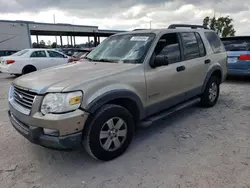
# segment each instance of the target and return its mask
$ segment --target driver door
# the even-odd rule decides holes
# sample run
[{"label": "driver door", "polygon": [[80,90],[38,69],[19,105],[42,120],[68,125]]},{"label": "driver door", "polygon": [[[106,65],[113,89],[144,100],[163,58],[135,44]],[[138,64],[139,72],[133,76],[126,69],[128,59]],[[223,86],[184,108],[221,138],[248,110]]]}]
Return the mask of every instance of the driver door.
[{"label": "driver door", "polygon": [[185,79],[186,79],[184,62],[182,61],[181,50],[181,45],[179,37],[177,33],[169,33],[163,35],[159,40],[156,46],[152,57],[150,61],[154,61],[156,56],[160,56],[167,57],[168,61],[168,65],[160,66],[153,68],[149,65],[146,68],[147,95],[147,107],[148,105],[147,111],[148,115],[152,115],[179,103],[185,100],[185,90],[186,92]]}]

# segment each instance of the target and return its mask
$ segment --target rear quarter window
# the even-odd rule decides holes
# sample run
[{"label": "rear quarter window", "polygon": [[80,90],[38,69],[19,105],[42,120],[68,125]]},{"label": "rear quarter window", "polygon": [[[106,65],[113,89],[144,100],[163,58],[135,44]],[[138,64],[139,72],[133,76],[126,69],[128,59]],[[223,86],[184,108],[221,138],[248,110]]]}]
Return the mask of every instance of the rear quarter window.
[{"label": "rear quarter window", "polygon": [[222,38],[222,41],[227,51],[250,51],[250,36],[249,38],[247,37],[245,38],[241,37],[237,38],[239,37],[235,37],[231,38]]},{"label": "rear quarter window", "polygon": [[223,44],[218,36],[215,32],[205,32],[205,35],[214,53],[218,53],[225,52],[225,48]]}]

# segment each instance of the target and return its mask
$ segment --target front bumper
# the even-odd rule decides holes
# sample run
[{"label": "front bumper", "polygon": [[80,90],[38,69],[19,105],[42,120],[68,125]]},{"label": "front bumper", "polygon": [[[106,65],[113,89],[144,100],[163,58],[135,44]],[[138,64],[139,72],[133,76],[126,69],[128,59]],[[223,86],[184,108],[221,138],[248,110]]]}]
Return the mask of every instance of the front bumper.
[{"label": "front bumper", "polygon": [[[85,123],[87,119],[88,115],[87,113],[81,110],[77,110],[73,112],[62,114],[49,114],[45,116],[38,112],[31,111],[30,115],[26,115],[18,110],[17,104],[12,101],[9,104],[9,117],[12,124],[17,131],[31,142],[39,145],[51,148],[58,149],[69,149],[74,148],[80,146],[82,138],[82,132]],[[59,134],[58,136],[52,136],[44,134],[43,128],[49,129],[58,130]]]},{"label": "front bumper", "polygon": [[45,147],[56,149],[71,149],[77,147],[81,145],[82,136],[82,132],[77,133],[70,135],[65,136],[57,137],[46,135],[43,133],[43,129],[40,127],[35,127],[27,125],[22,122],[20,122],[9,110],[9,117],[11,122],[13,126],[17,131],[31,142]]},{"label": "front bumper", "polygon": [[228,69],[228,76],[250,76],[250,69],[246,70],[238,69]]}]

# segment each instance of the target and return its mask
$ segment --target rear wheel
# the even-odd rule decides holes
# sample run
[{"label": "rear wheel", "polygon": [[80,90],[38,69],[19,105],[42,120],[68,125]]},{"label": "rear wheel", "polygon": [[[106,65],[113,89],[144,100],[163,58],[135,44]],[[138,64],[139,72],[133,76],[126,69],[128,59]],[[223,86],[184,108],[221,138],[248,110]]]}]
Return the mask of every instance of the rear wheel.
[{"label": "rear wheel", "polygon": [[37,70],[34,66],[30,65],[26,66],[25,66],[22,71],[22,75],[29,74],[27,73],[35,72]]},{"label": "rear wheel", "polygon": [[200,101],[201,106],[208,107],[213,107],[217,102],[219,97],[220,89],[220,81],[218,77],[214,76],[212,76],[208,82],[204,92],[202,96],[201,97],[201,103]]},{"label": "rear wheel", "polygon": [[124,153],[129,146],[133,136],[134,132],[134,125],[133,118],[129,111],[122,107],[117,105],[108,104],[105,105],[93,115],[90,122],[86,124],[86,128],[84,132],[83,144],[87,152],[96,159],[104,161],[108,161],[118,157]]}]

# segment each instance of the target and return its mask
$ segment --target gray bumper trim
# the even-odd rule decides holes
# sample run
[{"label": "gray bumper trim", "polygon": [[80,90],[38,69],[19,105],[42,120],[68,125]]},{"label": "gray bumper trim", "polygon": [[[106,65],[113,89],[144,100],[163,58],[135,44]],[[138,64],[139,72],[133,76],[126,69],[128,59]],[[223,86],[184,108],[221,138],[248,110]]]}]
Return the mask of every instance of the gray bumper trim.
[{"label": "gray bumper trim", "polygon": [[58,137],[44,135],[43,130],[42,128],[29,126],[30,125],[26,125],[21,122],[9,111],[8,113],[9,115],[10,120],[13,126],[17,131],[31,142],[45,147],[56,149],[70,149],[75,148],[81,146],[82,137],[82,133],[81,132],[70,135]]}]

